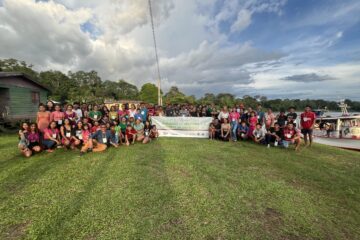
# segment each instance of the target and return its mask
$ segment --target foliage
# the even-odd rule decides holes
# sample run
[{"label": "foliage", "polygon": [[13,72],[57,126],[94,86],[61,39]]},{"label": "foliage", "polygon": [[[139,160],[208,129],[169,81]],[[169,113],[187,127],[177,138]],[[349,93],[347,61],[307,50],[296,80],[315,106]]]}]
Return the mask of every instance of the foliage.
[{"label": "foliage", "polygon": [[90,153],[80,158],[78,152],[60,149],[51,154],[42,153],[26,160],[18,154],[17,136],[0,136],[1,159],[0,184],[0,239],[240,239],[358,239],[360,235],[360,190],[360,153],[343,150],[315,144],[312,148],[304,148],[298,154],[292,149],[267,148],[247,142],[228,143],[198,139],[176,139],[162,138],[147,145],[139,144],[129,147],[111,148],[102,153]]},{"label": "foliage", "polygon": [[[151,83],[147,83],[143,85],[140,91],[139,96],[140,100],[141,100],[148,103],[156,104],[158,101],[158,87],[154,84]],[[161,93],[162,95],[162,92]]]},{"label": "foliage", "polygon": [[[47,86],[52,90],[50,97],[54,100],[63,101],[101,102],[106,99],[113,99],[118,100],[122,99],[135,100],[140,100],[151,103],[157,103],[157,88],[154,84],[146,83],[142,86],[140,93],[136,86],[129,83],[124,80],[112,81],[107,80],[103,81],[96,71],[84,72],[86,71],[69,72],[67,75],[59,71],[45,71],[39,73],[33,69],[33,65],[28,65],[26,62],[13,59],[0,60],[0,71],[21,72],[25,73]],[[226,105],[230,107],[241,104],[247,107],[251,107],[255,108],[258,104],[262,104],[265,109],[270,107],[275,111],[285,110],[292,106],[299,110],[303,110],[307,104],[315,108],[322,108],[326,107],[330,110],[340,110],[335,101],[328,101],[320,99],[307,99],[303,100],[297,99],[269,99],[265,96],[258,95],[254,96],[246,95],[241,98],[235,98],[234,94],[226,93],[220,93],[216,95],[212,93],[207,93],[202,97],[198,99],[194,96],[186,96],[177,86],[172,86],[164,96],[164,104],[182,104],[186,103],[195,104],[210,104],[214,103],[220,106]],[[346,102],[352,111],[360,111],[360,102],[347,99]]]}]

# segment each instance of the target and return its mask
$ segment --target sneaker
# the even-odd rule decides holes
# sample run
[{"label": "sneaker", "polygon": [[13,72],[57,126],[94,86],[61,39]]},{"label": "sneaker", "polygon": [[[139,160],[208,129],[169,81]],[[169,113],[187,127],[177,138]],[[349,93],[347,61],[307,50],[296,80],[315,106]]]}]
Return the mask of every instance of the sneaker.
[{"label": "sneaker", "polygon": [[270,144],[269,145],[268,143],[267,148],[270,148]]}]

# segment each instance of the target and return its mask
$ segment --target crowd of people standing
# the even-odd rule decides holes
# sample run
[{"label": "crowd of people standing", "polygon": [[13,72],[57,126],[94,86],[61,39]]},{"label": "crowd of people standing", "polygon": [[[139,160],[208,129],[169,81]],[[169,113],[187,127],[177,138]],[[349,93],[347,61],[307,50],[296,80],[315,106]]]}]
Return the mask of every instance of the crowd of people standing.
[{"label": "crowd of people standing", "polygon": [[144,103],[138,105],[132,104],[112,104],[109,109],[105,104],[82,104],[78,103],[61,105],[48,101],[46,105],[40,104],[35,123],[22,122],[19,134],[19,148],[25,157],[29,157],[36,153],[43,151],[53,152],[57,148],[64,148],[73,150],[78,149],[81,155],[87,152],[99,152],[104,151],[109,147],[129,146],[137,142],[145,144],[159,136],[156,126],[151,123],[151,116],[186,117],[212,117],[213,119],[209,127],[209,138],[226,141],[251,140],[257,143],[262,144],[287,147],[293,143],[297,151],[300,146],[301,132],[304,136],[305,144],[312,144],[312,129],[314,125],[316,116],[311,110],[310,106],[306,107],[304,112],[300,116],[300,125],[296,121],[298,117],[294,107],[290,107],[287,114],[284,110],[275,115],[270,107],[264,112],[260,103],[255,110],[250,107],[246,109],[243,105],[237,105],[230,109],[226,105],[219,109],[214,104],[197,106],[189,104],[169,104],[165,107],[153,107]]}]

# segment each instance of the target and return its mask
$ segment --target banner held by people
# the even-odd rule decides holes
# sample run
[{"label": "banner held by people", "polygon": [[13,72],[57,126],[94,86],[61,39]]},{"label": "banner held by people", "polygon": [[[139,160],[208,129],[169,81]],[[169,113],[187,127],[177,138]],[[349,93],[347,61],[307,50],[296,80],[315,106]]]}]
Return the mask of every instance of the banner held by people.
[{"label": "banner held by people", "polygon": [[152,117],[152,124],[156,125],[159,133],[159,137],[178,137],[199,138],[209,138],[208,126],[212,121],[212,117]]}]

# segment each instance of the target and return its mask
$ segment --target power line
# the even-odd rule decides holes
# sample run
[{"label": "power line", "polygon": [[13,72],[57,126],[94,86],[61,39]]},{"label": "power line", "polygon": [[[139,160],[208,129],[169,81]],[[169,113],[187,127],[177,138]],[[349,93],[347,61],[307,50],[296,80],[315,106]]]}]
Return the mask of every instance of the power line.
[{"label": "power line", "polygon": [[149,9],[151,20],[152,31],[153,35],[154,47],[156,61],[158,78],[158,105],[162,105],[161,88],[161,78],[159,61],[158,54],[156,38],[155,31],[153,16],[151,0],[148,0]]}]

